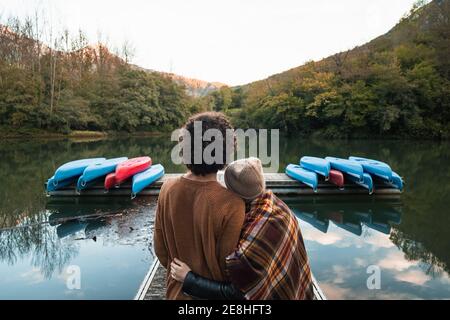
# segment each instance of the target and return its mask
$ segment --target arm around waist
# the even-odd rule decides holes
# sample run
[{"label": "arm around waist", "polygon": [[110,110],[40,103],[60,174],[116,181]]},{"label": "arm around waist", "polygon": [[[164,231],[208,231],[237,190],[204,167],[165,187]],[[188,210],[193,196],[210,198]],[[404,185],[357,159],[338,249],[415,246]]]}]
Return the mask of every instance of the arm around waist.
[{"label": "arm around waist", "polygon": [[190,296],[201,299],[214,300],[245,300],[243,293],[236,288],[232,283],[220,282],[208,279],[198,275],[192,272],[189,272],[186,277],[182,288],[184,293]]}]

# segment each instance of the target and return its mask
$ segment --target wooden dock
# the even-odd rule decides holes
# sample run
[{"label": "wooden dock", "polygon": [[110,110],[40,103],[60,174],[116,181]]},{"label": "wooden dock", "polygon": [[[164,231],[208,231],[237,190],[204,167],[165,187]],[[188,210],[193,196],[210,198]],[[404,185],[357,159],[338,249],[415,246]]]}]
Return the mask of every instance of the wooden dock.
[{"label": "wooden dock", "polygon": [[[292,179],[285,174],[271,173],[264,174],[266,182],[266,187],[281,196],[312,196],[316,195],[321,196],[356,195],[369,195],[367,190],[355,184],[347,184],[341,189],[330,183],[322,180],[319,184],[318,191],[314,192],[311,188],[299,182]],[[166,288],[166,270],[157,261],[152,264],[139,289],[134,300],[164,300]],[[74,186],[48,193],[49,196],[62,197],[102,197],[131,196],[131,184],[123,184],[120,188],[113,189],[107,192],[104,190],[103,185],[100,183],[87,190],[77,193]],[[375,189],[374,196],[382,198],[396,199],[401,195],[401,191],[388,185],[380,184],[376,184]],[[163,178],[141,192],[138,196],[158,196],[163,183],[168,179],[181,177],[181,174],[166,174]],[[326,296],[322,292],[316,279],[313,279],[315,296],[315,300],[326,300]],[[218,173],[218,179],[223,185],[223,172]]]},{"label": "wooden dock", "polygon": [[[343,190],[330,183],[323,181],[319,183],[318,191],[314,192],[311,188],[299,182],[292,179],[285,174],[271,173],[265,173],[266,187],[275,193],[284,196],[331,195],[367,195],[369,191],[355,184],[346,184]],[[77,193],[74,186],[48,193],[49,196],[68,196],[72,197],[89,196],[104,196],[108,197],[119,196],[131,196],[131,184],[125,184],[118,188],[106,192],[100,183],[86,190]],[[180,177],[182,174],[166,174],[163,178],[141,192],[138,196],[157,196],[163,183],[168,179]],[[375,186],[375,195],[392,196],[398,196],[402,193],[399,190],[384,184],[379,184]],[[218,180],[223,184],[223,172],[218,174]]]},{"label": "wooden dock", "polygon": [[[139,289],[135,297],[135,300],[165,300],[166,286],[166,272],[165,268],[160,265],[159,261],[155,261],[150,268]],[[327,300],[325,295],[320,288],[318,283],[313,275],[313,284],[314,288],[315,300]]]}]

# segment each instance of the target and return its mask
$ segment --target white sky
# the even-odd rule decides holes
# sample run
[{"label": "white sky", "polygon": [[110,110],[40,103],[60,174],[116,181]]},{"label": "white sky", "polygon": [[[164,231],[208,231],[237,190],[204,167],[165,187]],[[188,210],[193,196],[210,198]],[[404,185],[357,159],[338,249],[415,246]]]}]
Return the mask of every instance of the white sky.
[{"label": "white sky", "polygon": [[137,0],[0,0],[0,14],[4,18],[10,15],[24,16],[33,13],[37,7],[44,10],[55,26],[65,25],[74,32],[80,28],[86,32],[93,43],[100,32],[108,37],[111,46],[118,46],[126,39],[130,41],[136,50],[133,62],[143,67],[163,71],[172,71],[177,74],[209,81],[219,81],[231,85],[244,84],[298,66],[309,60],[316,60],[363,43],[389,31],[412,6],[414,0]]}]

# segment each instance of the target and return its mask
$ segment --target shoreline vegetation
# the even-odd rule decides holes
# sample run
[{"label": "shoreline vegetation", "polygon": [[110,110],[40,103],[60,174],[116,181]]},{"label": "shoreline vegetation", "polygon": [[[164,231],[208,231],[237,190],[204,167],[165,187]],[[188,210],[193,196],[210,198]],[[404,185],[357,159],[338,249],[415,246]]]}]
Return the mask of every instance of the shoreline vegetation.
[{"label": "shoreline vegetation", "polygon": [[52,26],[45,23],[43,18],[37,15],[32,18],[21,19],[13,17],[0,24],[0,127],[9,128],[18,135],[31,133],[40,134],[70,135],[79,132],[149,132],[170,131],[180,126],[191,112],[190,108],[195,99],[187,94],[184,86],[177,83],[170,76],[153,71],[145,71],[131,64],[132,49],[126,43],[121,50],[113,50],[99,41],[96,45],[90,45],[87,38],[83,32],[72,34],[66,29],[57,34],[52,32]]},{"label": "shoreline vegetation", "polygon": [[17,128],[13,131],[9,128],[0,127],[0,137],[3,139],[19,139],[23,138],[42,139],[63,139],[68,138],[72,139],[95,138],[103,139],[104,138],[127,137],[158,137],[170,134],[170,131],[141,131],[137,132],[115,131],[99,131],[77,130],[66,133],[62,133],[33,128]]},{"label": "shoreline vegetation", "polygon": [[57,35],[48,31],[53,29],[39,16],[22,20],[15,17],[0,21],[0,138],[45,137],[151,136],[164,134],[180,127],[191,114],[207,111],[216,111],[228,114],[236,128],[254,128],[279,129],[283,134],[307,137],[350,139],[450,139],[450,25],[450,0],[419,0],[392,30],[368,43],[315,62],[309,62],[304,65],[243,86],[233,87],[223,86],[199,96],[190,94],[191,89],[168,75],[141,68],[130,63],[134,51],[127,42],[122,48],[113,50],[98,41],[97,45],[90,45],[83,31],[73,34],[66,30]]},{"label": "shoreline vegetation", "polygon": [[[121,138],[129,138],[166,137],[164,136],[170,137],[171,131],[139,131],[135,132],[119,131],[84,131],[80,130],[67,133],[61,133],[31,128],[17,129],[13,132],[7,130],[10,130],[0,127],[0,137],[3,141],[14,140],[20,140],[24,139],[31,140],[63,140],[67,139],[79,141],[90,140],[99,140]],[[383,136],[365,135],[367,136],[361,135],[357,137],[345,137],[339,136],[333,137],[333,139],[345,141],[348,140],[365,140],[388,141],[407,141],[411,140],[418,141],[430,141],[434,140],[449,141],[449,139],[436,139],[428,137],[423,137],[417,138],[408,136],[388,135]],[[329,139],[330,137],[319,132],[318,133],[307,135],[302,133],[297,135],[298,138],[307,138],[320,140],[323,139]],[[289,134],[281,132],[282,136],[289,137]]]}]

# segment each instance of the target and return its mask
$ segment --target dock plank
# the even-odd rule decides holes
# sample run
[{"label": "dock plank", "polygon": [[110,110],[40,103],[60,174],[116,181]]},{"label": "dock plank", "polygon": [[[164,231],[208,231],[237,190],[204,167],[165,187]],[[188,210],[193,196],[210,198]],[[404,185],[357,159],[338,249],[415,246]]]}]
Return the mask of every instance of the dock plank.
[{"label": "dock plank", "polygon": [[142,300],[165,300],[166,298],[166,277],[167,273],[165,268],[161,266],[159,262],[157,264],[157,269],[152,280],[148,289],[145,293]]},{"label": "dock plank", "polygon": [[[135,299],[138,300],[165,300],[166,286],[166,279],[167,273],[165,268],[161,266],[158,261],[150,270],[156,268],[156,272],[149,272],[144,280],[140,290],[143,288],[147,288],[142,292],[138,292]],[[327,299],[314,276],[313,277],[313,286],[314,290],[315,300],[327,300]]]}]

